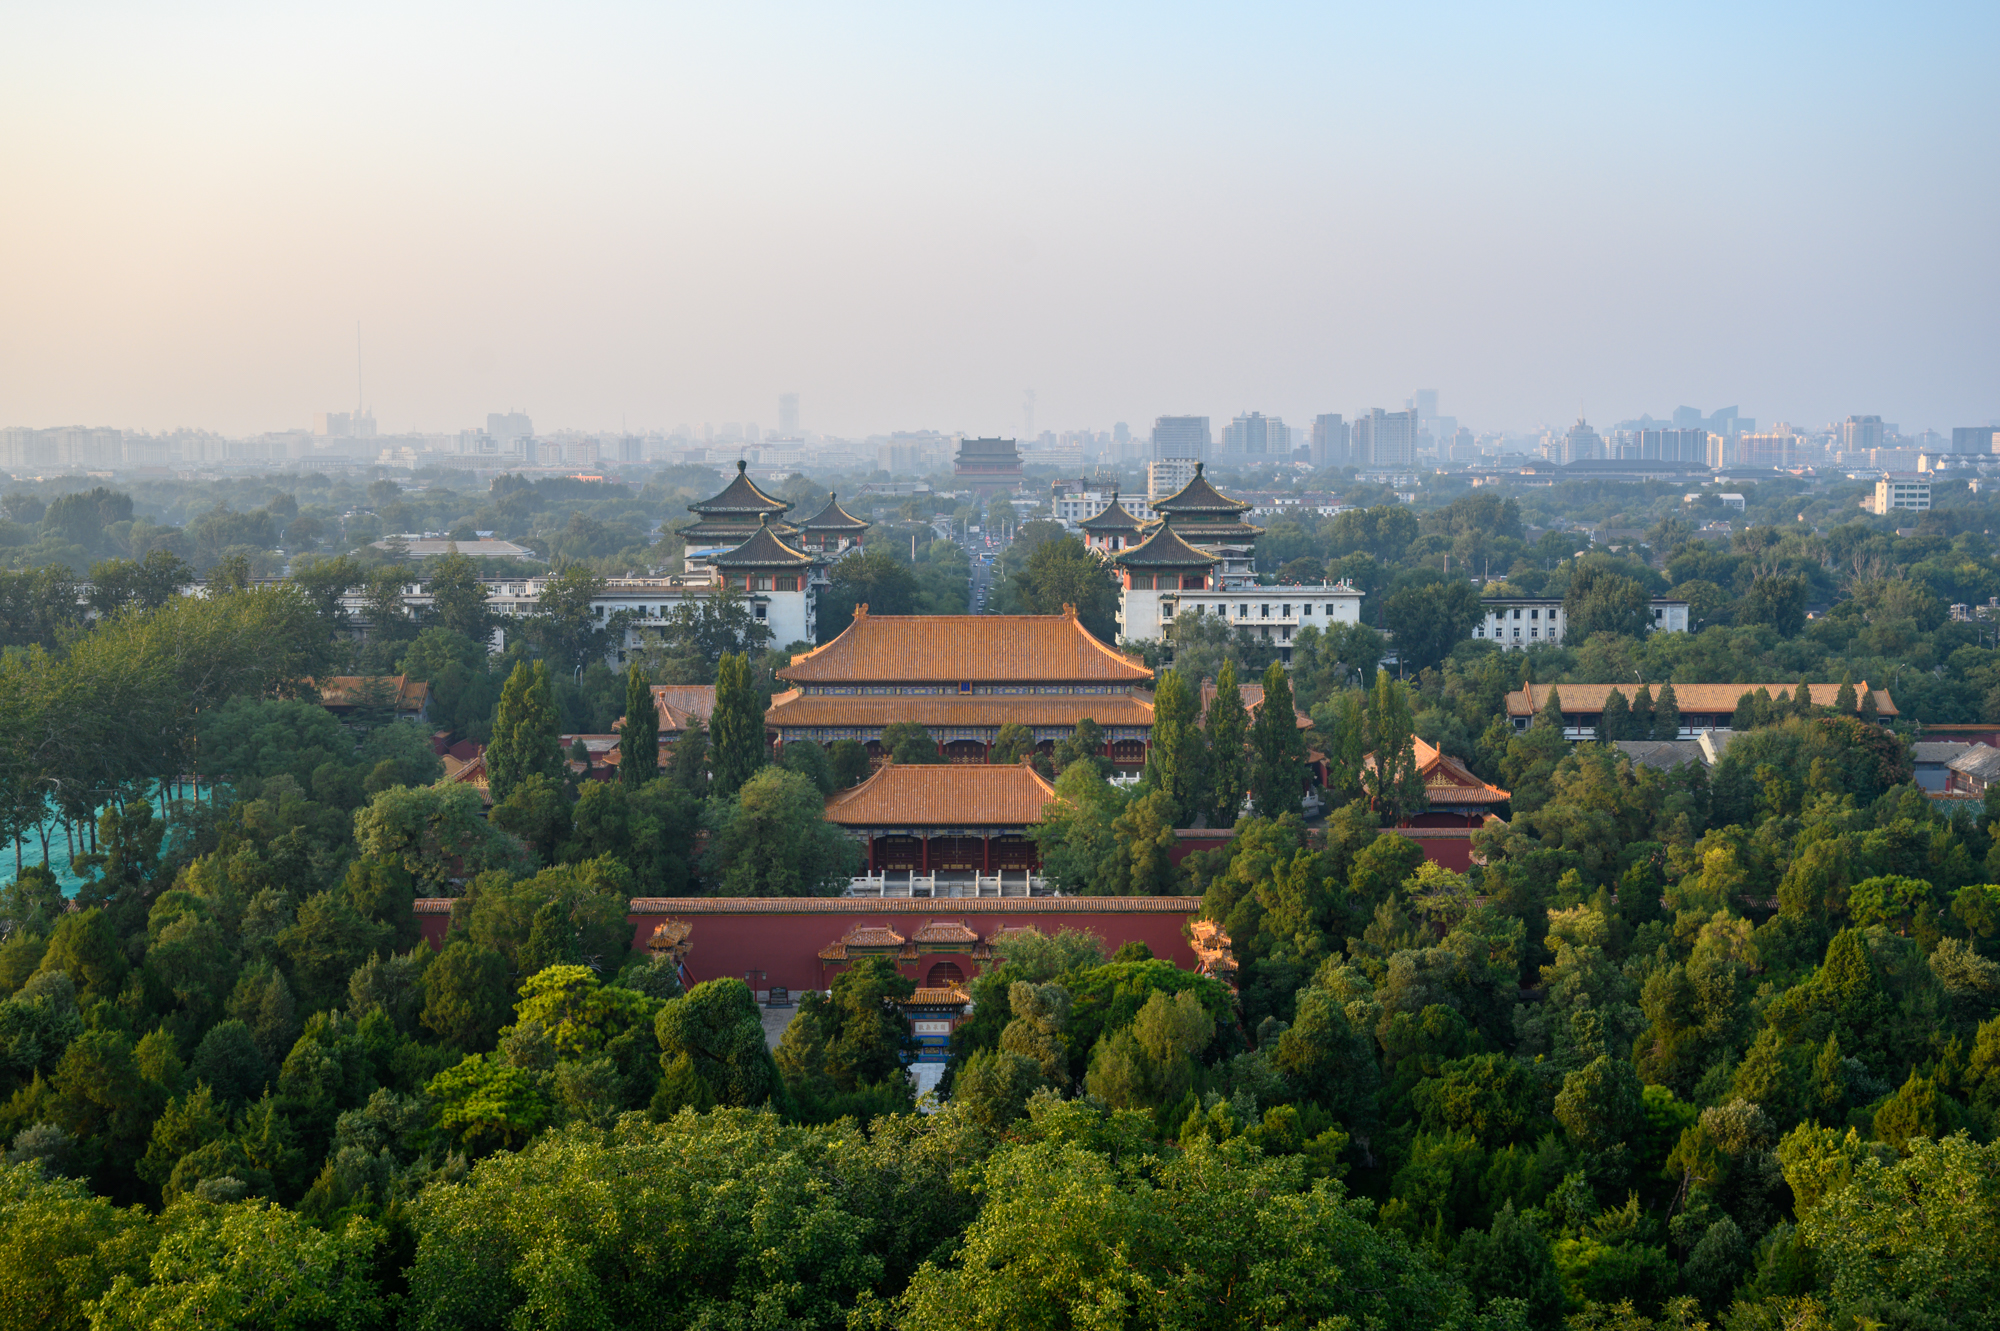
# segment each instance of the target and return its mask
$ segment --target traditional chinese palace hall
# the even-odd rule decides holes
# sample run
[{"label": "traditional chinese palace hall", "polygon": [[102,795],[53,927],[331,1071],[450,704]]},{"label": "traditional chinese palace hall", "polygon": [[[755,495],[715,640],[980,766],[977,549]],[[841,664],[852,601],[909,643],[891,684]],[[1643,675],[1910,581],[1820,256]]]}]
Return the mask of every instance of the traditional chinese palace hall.
[{"label": "traditional chinese palace hall", "polygon": [[826,801],[825,818],[863,846],[866,871],[873,873],[902,871],[988,874],[1039,868],[1038,849],[1026,834],[1055,795],[1050,784],[1025,763],[1012,765],[884,765],[855,787],[837,792]]},{"label": "traditional chinese palace hall", "polygon": [[[1156,956],[1189,971],[1210,968],[1211,958],[1199,952],[1183,928],[1201,911],[1200,897],[1037,897],[1001,899],[703,898],[635,898],[628,904],[636,948],[665,952],[679,963],[684,983],[739,977],[761,995],[775,986],[793,992],[828,989],[837,973],[866,956],[886,956],[920,986],[944,988],[975,976],[990,956],[992,942],[1009,932],[1028,928],[1051,934],[1065,928],[1090,930],[1101,937],[1107,957],[1126,942],[1144,942]],[[443,946],[455,898],[425,898],[414,904],[423,933],[434,948]]]},{"label": "traditional chinese palace hall", "polygon": [[897,721],[923,724],[949,764],[984,764],[1001,729],[1012,722],[1026,727],[1044,752],[1069,735],[1086,717],[1105,730],[1103,754],[1122,770],[1142,768],[1153,721],[1150,670],[1141,662],[1097,640],[1070,611],[1049,616],[879,616],[861,606],[848,630],[823,646],[797,656],[777,674],[794,687],[774,699],[765,720],[781,742],[859,740],[879,759],[881,731]]}]

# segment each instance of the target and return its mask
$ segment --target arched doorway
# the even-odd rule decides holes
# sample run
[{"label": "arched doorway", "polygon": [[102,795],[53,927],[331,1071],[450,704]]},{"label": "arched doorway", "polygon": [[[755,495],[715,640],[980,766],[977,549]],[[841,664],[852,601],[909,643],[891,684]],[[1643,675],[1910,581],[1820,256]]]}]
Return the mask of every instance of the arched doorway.
[{"label": "arched doorway", "polygon": [[954,988],[963,984],[965,977],[964,971],[956,962],[942,961],[932,966],[926,976],[925,987],[936,988]]}]

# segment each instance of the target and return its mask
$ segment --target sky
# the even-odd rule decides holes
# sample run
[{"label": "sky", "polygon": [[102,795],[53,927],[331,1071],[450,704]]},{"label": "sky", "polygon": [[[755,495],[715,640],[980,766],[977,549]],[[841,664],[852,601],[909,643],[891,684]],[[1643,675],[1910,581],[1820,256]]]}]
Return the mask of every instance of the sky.
[{"label": "sky", "polygon": [[1915,430],[2000,420],[2000,6],[1968,4],[864,4],[119,4],[18,0],[0,8],[0,425],[256,431],[308,427],[315,411],[352,409],[359,393],[384,430],[454,431],[519,408],[544,432],[750,421],[774,428],[780,392],[799,392],[805,429],[848,438],[903,428],[1018,434],[1031,389],[1037,429],[1147,427],[1157,414],[1354,414],[1435,387],[1442,411],[1476,430],[1521,430],[1694,406],[1813,426],[1860,412]]}]

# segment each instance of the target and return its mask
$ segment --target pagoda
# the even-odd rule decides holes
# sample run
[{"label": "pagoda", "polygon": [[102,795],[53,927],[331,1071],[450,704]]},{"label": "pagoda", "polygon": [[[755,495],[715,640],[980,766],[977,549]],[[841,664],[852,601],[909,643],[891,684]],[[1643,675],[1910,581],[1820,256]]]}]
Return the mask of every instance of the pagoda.
[{"label": "pagoda", "polygon": [[862,547],[865,535],[871,524],[848,513],[838,503],[837,494],[829,493],[826,503],[820,510],[798,523],[798,547],[824,556],[837,556]]},{"label": "pagoda", "polygon": [[816,633],[816,584],[813,576],[823,561],[816,555],[788,544],[777,533],[796,529],[772,527],[769,514],[762,514],[751,535],[733,548],[709,554],[706,561],[723,587],[746,595],[756,619],[770,630],[774,644],[811,643]]},{"label": "pagoda", "polygon": [[1101,512],[1076,524],[1084,534],[1086,546],[1102,555],[1110,555],[1138,544],[1145,526],[1121,505],[1118,492],[1113,490],[1110,504]]},{"label": "pagoda", "polygon": [[1151,505],[1161,524],[1171,521],[1181,539],[1189,545],[1216,555],[1220,560],[1218,589],[1255,584],[1253,563],[1254,543],[1264,530],[1244,521],[1242,516],[1252,505],[1222,495],[1204,478],[1205,463],[1197,462],[1193,479],[1178,492]]},{"label": "pagoda", "polygon": [[747,462],[737,461],[737,474],[723,491],[709,499],[688,505],[698,519],[675,529],[687,546],[686,567],[692,573],[706,566],[712,553],[736,547],[755,536],[761,524],[771,526],[779,536],[793,536],[796,530],[782,521],[794,505],[765,493],[747,476]]}]

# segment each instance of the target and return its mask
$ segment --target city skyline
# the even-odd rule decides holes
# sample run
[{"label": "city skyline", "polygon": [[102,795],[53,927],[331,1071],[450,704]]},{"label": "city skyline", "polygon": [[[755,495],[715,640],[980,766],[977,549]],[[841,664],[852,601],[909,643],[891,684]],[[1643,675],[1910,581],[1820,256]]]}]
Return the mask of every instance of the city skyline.
[{"label": "city skyline", "polygon": [[[917,427],[1015,434],[1030,392],[1038,427],[1062,430],[1178,413],[1284,418],[1400,408],[1416,384],[1439,385],[1458,420],[1515,432],[1643,410],[1739,402],[1762,419],[1825,422],[1860,413],[1939,431],[1994,418],[2000,259],[1990,243],[2000,132],[1982,94],[2000,20],[1988,7],[1693,7],[1666,14],[1278,6],[1242,13],[1038,7],[922,16],[888,6],[775,15],[598,4],[563,13],[355,6],[324,14],[192,5],[169,14],[52,7],[10,15],[0,53],[0,116],[31,130],[0,141],[0,173],[23,206],[0,218],[0,423],[255,433],[365,406],[387,431],[463,429],[503,404],[585,430],[776,418],[779,393],[799,393],[803,428],[848,438]],[[354,403],[356,322],[365,330],[367,401]]]}]

